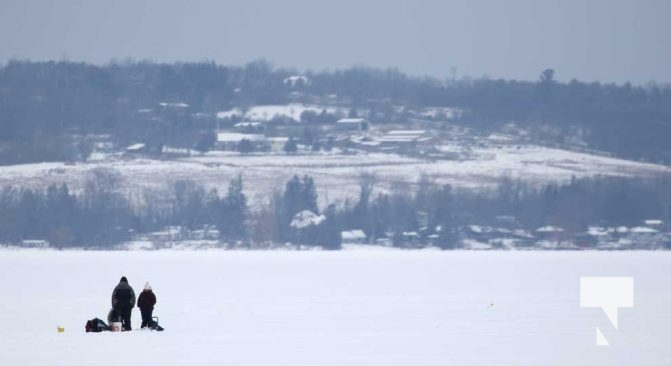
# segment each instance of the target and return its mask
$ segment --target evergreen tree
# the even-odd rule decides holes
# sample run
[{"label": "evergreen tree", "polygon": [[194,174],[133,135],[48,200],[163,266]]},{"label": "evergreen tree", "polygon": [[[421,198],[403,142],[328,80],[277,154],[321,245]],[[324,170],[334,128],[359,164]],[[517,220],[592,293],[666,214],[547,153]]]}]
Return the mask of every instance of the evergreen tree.
[{"label": "evergreen tree", "polygon": [[249,153],[254,152],[254,146],[252,142],[248,139],[244,138],[238,143],[237,148],[238,152],[245,154]]},{"label": "evergreen tree", "polygon": [[456,227],[453,207],[454,203],[451,185],[444,185],[441,190],[437,192],[436,202],[439,203],[434,207],[434,211],[432,214],[432,221],[430,224],[438,234],[438,245],[444,249],[452,249],[456,247],[457,243]]},{"label": "evergreen tree", "polygon": [[289,226],[296,214],[304,210],[308,210],[316,214],[320,213],[317,207],[317,195],[315,186],[312,177],[305,175],[301,180],[296,174],[287,182],[282,199],[282,206],[278,212],[280,216],[278,221],[280,226],[280,237],[284,240],[293,240],[297,239],[291,233]]},{"label": "evergreen tree", "polygon": [[203,134],[197,143],[194,149],[202,154],[212,149],[216,142],[216,134],[211,130]]},{"label": "evergreen tree", "polygon": [[319,227],[318,244],[322,245],[325,249],[334,250],[341,249],[342,240],[341,235],[341,227],[338,225],[336,209],[334,205],[329,205],[324,214],[326,218],[323,223]]},{"label": "evergreen tree", "polygon": [[302,194],[302,184],[299,177],[295,175],[286,183],[283,198],[283,210],[285,214],[283,221],[288,225],[295,214],[299,212],[303,209]]},{"label": "evergreen tree", "polygon": [[317,195],[316,189],[313,178],[307,175],[304,175],[302,183],[301,192],[301,199],[302,205],[301,209],[309,210],[318,215],[319,211],[317,205],[318,193]]},{"label": "evergreen tree", "polygon": [[227,211],[227,222],[225,226],[227,230],[226,234],[230,237],[237,240],[242,240],[246,238],[247,234],[246,222],[247,210],[247,199],[243,192],[243,183],[242,176],[240,175],[230,181],[228,189],[228,193],[225,200],[225,204]]},{"label": "evergreen tree", "polygon": [[293,154],[297,152],[298,147],[296,141],[292,138],[294,137],[290,137],[285,144],[283,148],[284,151],[288,154]]}]

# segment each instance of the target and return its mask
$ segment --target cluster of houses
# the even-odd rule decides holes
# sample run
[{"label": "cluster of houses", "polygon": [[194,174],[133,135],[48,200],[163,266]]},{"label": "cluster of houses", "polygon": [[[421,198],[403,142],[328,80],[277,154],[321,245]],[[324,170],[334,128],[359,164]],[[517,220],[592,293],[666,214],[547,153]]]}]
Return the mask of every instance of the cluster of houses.
[{"label": "cluster of houses", "polygon": [[[608,250],[650,250],[671,248],[671,232],[664,230],[664,224],[662,220],[644,220],[640,226],[630,227],[606,227],[590,226],[585,232],[571,232],[557,226],[548,225],[531,230],[477,225],[465,225],[456,229],[456,247],[471,250],[493,250],[497,249],[512,250],[580,250],[585,249]],[[410,247],[435,245],[439,235],[434,234],[425,236],[420,232],[403,232],[400,238],[400,245]],[[370,240],[362,230],[350,230],[342,232],[342,244],[370,244]],[[374,244],[392,246],[391,239],[375,239]]]},{"label": "cluster of houses", "polygon": [[216,138],[215,149],[222,151],[238,151],[243,140],[248,141],[253,151],[261,151],[278,153],[282,152],[290,137],[268,137],[262,134],[247,133],[235,131],[230,132],[218,132]]},{"label": "cluster of houses", "polygon": [[[471,250],[654,250],[671,248],[671,232],[666,230],[663,220],[651,219],[643,222],[640,226],[628,227],[606,227],[590,226],[585,232],[571,232],[557,226],[548,225],[532,230],[476,225],[465,225],[456,229],[456,248]],[[174,249],[198,249],[223,248],[223,243],[219,238],[219,231],[212,225],[193,230],[178,226],[170,226],[158,231],[133,235],[130,242],[120,244],[119,249],[141,249],[145,250],[169,248]],[[374,243],[363,230],[354,229],[341,231],[342,245],[369,245],[414,247],[437,246],[438,234],[425,235],[420,232],[405,232],[393,241],[391,237],[377,238]],[[323,220],[323,216],[309,215],[304,212],[292,222],[292,227],[301,227],[308,225],[317,224]],[[49,242],[45,240],[23,240],[19,246],[23,248],[45,249],[50,247]]]},{"label": "cluster of houses", "polygon": [[[300,125],[284,128],[285,136],[270,136],[267,132],[267,122],[261,121],[243,121],[234,124],[231,128],[217,132],[216,137],[215,149],[222,151],[238,151],[241,143],[245,140],[251,145],[254,151],[270,152],[274,153],[283,152],[286,145],[290,138],[288,135],[298,135],[298,129]],[[322,128],[333,141],[341,141],[353,134],[358,136],[365,131],[369,130],[370,123],[365,118],[344,118],[337,121],[335,125],[328,128]]]},{"label": "cluster of houses", "polygon": [[[414,112],[413,116],[420,118],[415,121],[397,125],[388,123],[372,125],[368,119],[360,117],[332,119],[330,123],[308,123],[301,120],[301,111],[310,111],[314,114],[327,113],[333,118],[346,114],[346,108],[341,107],[295,104],[280,106],[256,106],[252,112],[235,109],[214,114],[198,113],[191,113],[191,107],[185,102],[162,102],[151,108],[144,108],[137,111],[138,118],[151,130],[162,130],[156,127],[168,122],[172,125],[187,124],[200,130],[214,130],[216,139],[211,149],[226,151],[241,151],[240,146],[243,142],[250,151],[261,152],[282,153],[291,136],[297,140],[299,148],[306,151],[313,150],[315,145],[370,151],[412,153],[419,149],[424,149],[442,139],[437,128],[441,124],[431,123],[422,126],[421,118],[434,118],[441,117],[444,121],[461,116],[461,110],[446,108],[430,108],[422,112]],[[136,141],[125,147],[125,153],[131,157],[149,153],[153,154],[165,152],[165,147],[157,147],[149,141]],[[301,135],[305,128],[313,129],[318,136],[315,141],[305,141]],[[309,80],[299,76],[286,79],[287,84],[310,84]],[[276,123],[277,118],[282,121],[294,121],[294,123]]]},{"label": "cluster of houses", "polygon": [[214,226],[206,225],[201,228],[192,230],[181,226],[169,226],[159,231],[137,234],[132,236],[131,240],[118,246],[118,249],[150,250],[153,249],[205,249],[216,248],[220,246],[219,237],[219,231]]}]

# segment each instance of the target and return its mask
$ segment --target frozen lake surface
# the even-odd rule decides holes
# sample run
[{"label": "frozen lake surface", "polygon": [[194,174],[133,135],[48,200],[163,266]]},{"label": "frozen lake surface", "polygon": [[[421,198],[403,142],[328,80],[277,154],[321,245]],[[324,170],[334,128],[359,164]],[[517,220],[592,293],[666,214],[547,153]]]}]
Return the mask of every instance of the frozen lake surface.
[{"label": "frozen lake surface", "polygon": [[[468,252],[357,250],[336,252],[228,251],[178,252],[174,251],[142,252],[15,251],[0,250],[0,365],[17,365],[429,365],[658,365],[671,363],[671,252]],[[150,281],[158,298],[156,313],[166,332],[84,333],[84,323],[94,317],[105,318],[110,306],[111,291],[124,274],[139,295],[146,279]],[[634,276],[634,307],[620,309],[617,331],[600,308],[580,308],[580,276]],[[611,344],[607,347],[595,345],[597,325]],[[133,327],[140,327],[140,313],[134,308]],[[55,332],[58,325],[65,327],[64,334]]]}]

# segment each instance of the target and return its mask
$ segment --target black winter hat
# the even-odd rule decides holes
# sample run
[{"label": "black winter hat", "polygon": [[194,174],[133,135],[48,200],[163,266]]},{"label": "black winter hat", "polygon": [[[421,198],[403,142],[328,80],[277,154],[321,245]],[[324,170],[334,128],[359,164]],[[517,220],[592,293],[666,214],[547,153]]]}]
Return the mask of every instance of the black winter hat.
[{"label": "black winter hat", "polygon": [[124,276],[123,275],[120,281],[121,282],[125,282],[127,283],[128,281],[126,277]]}]

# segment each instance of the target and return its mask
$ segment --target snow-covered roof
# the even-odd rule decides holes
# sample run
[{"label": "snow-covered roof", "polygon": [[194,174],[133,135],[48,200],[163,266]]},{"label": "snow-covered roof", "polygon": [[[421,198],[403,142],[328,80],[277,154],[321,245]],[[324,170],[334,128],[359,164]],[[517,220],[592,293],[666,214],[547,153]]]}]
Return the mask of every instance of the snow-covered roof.
[{"label": "snow-covered roof", "polygon": [[220,111],[216,113],[217,120],[218,119],[232,118],[234,116],[241,116],[244,114],[241,110],[236,108],[237,109],[233,109],[225,111]]},{"label": "snow-covered roof", "polygon": [[286,143],[289,139],[289,137],[269,137],[265,139],[270,142],[281,143]]},{"label": "snow-covered roof", "polygon": [[120,245],[120,249],[121,248],[125,250],[135,251],[144,250],[150,250],[155,249],[153,242],[149,241],[139,240],[134,240],[136,241],[132,241],[126,242]]},{"label": "snow-covered roof", "polygon": [[25,239],[27,240],[22,240],[22,244],[27,245],[48,245],[49,242],[47,240],[39,239]]},{"label": "snow-covered roof", "polygon": [[475,240],[469,239],[464,239],[463,241],[462,239],[462,244],[465,249],[476,250],[490,250],[493,248],[491,244],[479,242]]},{"label": "snow-covered roof", "polygon": [[641,227],[635,227],[630,229],[629,232],[632,233],[659,233],[659,231],[658,230],[647,227],[639,226]]},{"label": "snow-covered roof", "polygon": [[363,118],[344,118],[339,120],[338,119],[337,123],[342,124],[356,124],[363,123],[367,122],[367,120]]},{"label": "snow-covered roof", "polygon": [[487,138],[488,140],[495,141],[512,141],[514,140],[513,137],[504,135],[503,134],[493,133],[495,134],[490,134]]},{"label": "snow-covered roof", "polygon": [[475,233],[489,233],[493,231],[493,228],[488,226],[472,225],[468,225],[468,229],[472,232]]},{"label": "snow-covered roof", "polygon": [[392,130],[388,132],[383,136],[378,141],[390,143],[391,142],[416,142],[414,141],[422,142],[431,140],[431,137],[425,136],[426,132],[425,130]]},{"label": "snow-covered roof", "polygon": [[343,231],[341,232],[341,236],[342,240],[364,240],[367,238],[365,233],[361,230],[349,230],[347,231]]},{"label": "snow-covered roof", "polygon": [[558,249],[559,247],[559,243],[552,241],[544,240],[540,240],[535,243],[536,248],[547,249],[551,249],[549,250]]},{"label": "snow-covered roof", "polygon": [[380,142],[388,142],[386,143],[395,142],[423,142],[431,140],[431,138],[429,137],[421,137],[414,135],[403,135],[401,136],[397,135],[395,136],[385,136],[379,139]]},{"label": "snow-covered roof", "polygon": [[536,228],[536,232],[563,232],[564,230],[563,228],[549,225],[547,226],[541,227],[537,229]]},{"label": "snow-covered roof", "polygon": [[372,147],[379,146],[382,142],[378,140],[374,141],[368,141],[358,140],[357,143],[364,146],[370,146]]},{"label": "snow-covered roof", "polygon": [[189,107],[189,105],[185,103],[181,102],[160,102],[159,105],[163,107],[181,108],[185,108]]},{"label": "snow-covered roof", "polygon": [[266,136],[259,134],[249,134],[230,132],[218,132],[217,135],[217,142],[239,142],[245,139],[254,142],[264,141]]},{"label": "snow-covered roof", "polygon": [[326,218],[322,215],[317,215],[311,211],[307,210],[303,210],[295,215],[291,223],[290,222],[290,226],[297,229],[301,229],[305,228],[309,226],[318,225],[323,222]]},{"label": "snow-covered roof", "polygon": [[263,126],[263,123],[257,122],[239,122],[234,125],[234,127],[240,128],[241,127],[256,127]]},{"label": "snow-covered roof", "polygon": [[533,239],[533,236],[530,231],[522,229],[517,229],[513,231],[513,234],[519,237],[530,239]]},{"label": "snow-covered roof", "polygon": [[407,136],[411,135],[412,136],[418,136],[422,135],[426,133],[426,130],[392,130],[388,132],[387,133],[388,136]]},{"label": "snow-covered roof", "polygon": [[126,148],[126,151],[138,151],[143,149],[146,145],[147,144],[141,143],[137,143],[132,145],[131,145]]},{"label": "snow-covered roof", "polygon": [[291,86],[295,86],[300,80],[305,85],[309,85],[311,84],[311,80],[307,77],[303,75],[294,75],[284,79],[283,82],[286,84],[290,84]]},{"label": "snow-covered roof", "polygon": [[461,109],[449,107],[427,107],[421,111],[420,115],[427,117],[431,117],[435,118],[442,113],[446,118],[450,119],[455,117],[459,117],[464,113]]},{"label": "snow-covered roof", "polygon": [[480,226],[476,225],[469,225],[468,227],[470,231],[474,232],[475,233],[480,233],[482,232],[482,228]]},{"label": "snow-covered roof", "polygon": [[594,226],[590,226],[589,228],[588,226],[587,234],[593,236],[605,236],[612,232],[614,230],[612,229],[607,229],[602,227]]}]

